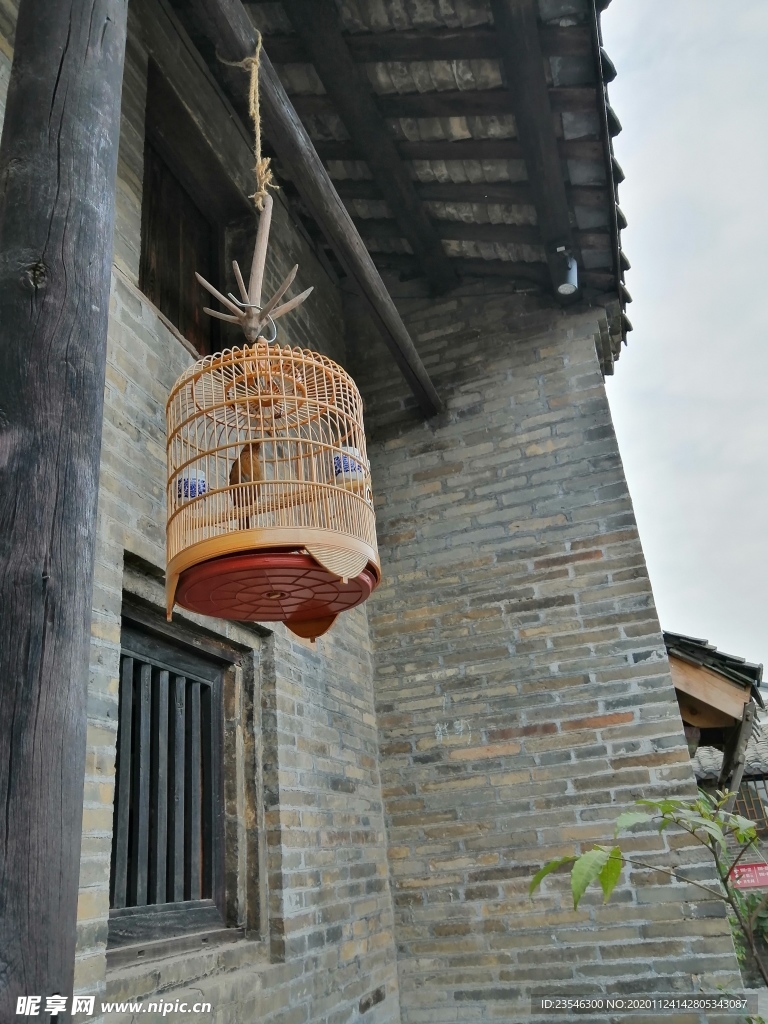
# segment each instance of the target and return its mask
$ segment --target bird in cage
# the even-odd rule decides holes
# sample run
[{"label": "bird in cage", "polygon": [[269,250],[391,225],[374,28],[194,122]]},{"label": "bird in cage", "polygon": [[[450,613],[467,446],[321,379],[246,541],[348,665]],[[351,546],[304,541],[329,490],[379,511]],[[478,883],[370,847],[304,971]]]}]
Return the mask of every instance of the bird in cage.
[{"label": "bird in cage", "polygon": [[[243,509],[251,506],[259,497],[259,487],[240,487],[236,485],[251,484],[257,484],[264,479],[263,469],[259,455],[261,447],[261,442],[251,442],[244,445],[230,468],[229,482],[232,487],[236,488],[233,493],[233,501],[236,507]],[[240,529],[248,529],[251,517],[240,515]]]}]

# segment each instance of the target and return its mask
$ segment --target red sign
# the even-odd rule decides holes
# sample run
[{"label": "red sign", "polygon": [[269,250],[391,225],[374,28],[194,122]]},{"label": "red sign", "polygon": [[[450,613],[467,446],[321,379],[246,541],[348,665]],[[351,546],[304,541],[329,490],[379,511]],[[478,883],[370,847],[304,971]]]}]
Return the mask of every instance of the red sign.
[{"label": "red sign", "polygon": [[746,864],[739,864],[734,868],[732,876],[736,887],[743,888],[768,887],[768,864],[762,863],[748,863]]}]

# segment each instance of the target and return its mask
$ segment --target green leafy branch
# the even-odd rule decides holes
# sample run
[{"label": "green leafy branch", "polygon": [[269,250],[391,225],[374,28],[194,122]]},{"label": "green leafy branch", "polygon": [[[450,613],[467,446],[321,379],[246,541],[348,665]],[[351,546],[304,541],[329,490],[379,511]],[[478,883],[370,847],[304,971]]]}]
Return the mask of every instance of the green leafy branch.
[{"label": "green leafy branch", "polygon": [[[623,866],[646,868],[694,886],[726,904],[757,965],[764,982],[768,985],[768,970],[757,948],[757,934],[768,934],[768,894],[758,897],[753,894],[746,896],[736,888],[734,870],[747,851],[756,847],[757,837],[755,825],[745,818],[725,810],[732,793],[720,792],[713,796],[700,789],[697,800],[687,801],[682,799],[638,800],[635,806],[645,809],[623,812],[616,821],[615,836],[638,825],[655,825],[659,834],[672,826],[677,826],[706,848],[713,860],[720,885],[718,889],[685,876],[680,869],[663,867],[625,855],[619,845],[607,846],[598,844],[584,854],[559,857],[546,863],[533,877],[529,889],[531,896],[550,873],[571,864],[571,888],[575,910],[590,884],[597,881],[603,891],[604,903],[609,899],[620,879]],[[738,848],[734,857],[729,842]]]}]

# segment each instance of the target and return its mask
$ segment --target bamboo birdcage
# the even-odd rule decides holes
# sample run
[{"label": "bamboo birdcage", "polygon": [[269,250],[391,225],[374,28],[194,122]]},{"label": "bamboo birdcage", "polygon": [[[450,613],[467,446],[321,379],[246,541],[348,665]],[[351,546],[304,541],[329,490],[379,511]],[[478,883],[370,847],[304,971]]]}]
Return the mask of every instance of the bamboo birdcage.
[{"label": "bamboo birdcage", "polygon": [[[167,404],[168,446],[167,602],[169,618],[175,602],[204,613],[251,621],[283,620],[297,634],[313,638],[326,630],[338,613],[364,601],[380,579],[369,465],[366,450],[361,397],[350,375],[333,360],[309,350],[272,344],[257,334],[261,324],[243,323],[253,343],[205,357],[186,370],[173,387]],[[240,321],[261,316],[270,305],[274,319],[281,314],[275,298],[262,309],[252,299],[260,244],[258,240],[249,290],[235,267],[244,299]],[[259,237],[267,235],[269,223],[262,214]],[[232,308],[206,281],[201,283]]]}]

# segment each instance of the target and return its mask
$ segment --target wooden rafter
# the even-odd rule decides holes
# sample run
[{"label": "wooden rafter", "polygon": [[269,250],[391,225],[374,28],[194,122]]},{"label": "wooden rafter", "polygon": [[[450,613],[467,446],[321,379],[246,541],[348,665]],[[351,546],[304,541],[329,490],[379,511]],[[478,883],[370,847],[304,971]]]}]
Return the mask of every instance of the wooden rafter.
[{"label": "wooden rafter", "polygon": [[[456,141],[446,140],[406,142],[402,140],[396,144],[402,159],[435,161],[448,160],[501,160],[524,159],[523,144],[517,139],[465,139]],[[561,159],[577,159],[603,161],[604,149],[602,141],[595,139],[575,139],[571,140],[557,140],[557,150]],[[352,161],[362,159],[361,154],[351,141],[318,141],[314,146],[323,160]]]},{"label": "wooden rafter", "polygon": [[[517,205],[533,205],[533,193],[528,182],[513,182],[489,182],[418,182],[414,185],[422,201],[458,203],[487,203]],[[569,198],[574,204],[594,208],[608,208],[610,201],[608,189],[602,186],[565,187]],[[375,181],[367,180],[344,179],[335,181],[336,190],[343,198],[372,200],[381,199],[382,195]]]},{"label": "wooden rafter", "polygon": [[367,80],[358,69],[342,36],[335,5],[329,0],[283,0],[283,6],[300,36],[327,93],[320,99],[338,113],[356,146],[363,155],[400,228],[402,236],[408,240],[414,253],[423,265],[428,282],[435,292],[442,293],[457,285],[458,280],[430,219],[415,189],[408,170],[403,163]]},{"label": "wooden rafter", "polygon": [[[409,118],[493,116],[505,113],[517,114],[517,97],[505,89],[455,90],[378,95],[374,101],[366,81],[365,86],[370,103],[365,103],[365,107],[375,111],[379,125],[382,117],[395,118]],[[303,116],[339,112],[349,131],[347,119],[342,112],[352,106],[360,108],[365,101],[360,101],[356,90],[351,88],[344,90],[344,104],[339,102],[340,97],[336,90],[329,90],[325,75],[320,75],[328,94],[300,94],[291,96],[295,109]],[[561,112],[596,111],[597,93],[595,85],[549,88],[545,86],[544,92],[551,114]],[[308,3],[308,0],[286,0],[286,6]],[[350,59],[348,66],[359,76],[356,66]],[[512,59],[505,55],[505,66]],[[541,75],[543,81],[544,71],[542,62]]]},{"label": "wooden rafter", "polygon": [[[476,28],[411,30],[393,32],[344,34],[344,39],[354,60],[360,62],[496,59],[501,56],[499,38],[492,26],[480,26]],[[542,26],[540,33],[542,51],[545,55],[560,56],[590,56],[591,42],[589,28],[582,25],[563,27],[557,26]],[[264,42],[272,60],[277,63],[310,63],[312,58],[299,35],[281,36],[269,35]]]},{"label": "wooden rafter", "polygon": [[[545,262],[504,261],[499,259],[489,260],[470,258],[453,257],[457,272],[463,277],[497,277],[531,283],[544,288],[549,285],[549,271]],[[421,276],[419,267],[413,257],[405,253],[374,252],[375,263],[383,269],[397,272],[405,281]]]},{"label": "wooden rafter", "polygon": [[[266,134],[282,164],[290,169],[292,181],[359,294],[425,414],[431,416],[442,409],[442,403],[424,367],[407,330],[366,248],[266,54],[262,53],[260,71],[261,107],[266,123]],[[241,0],[190,0],[185,5],[185,16],[193,20],[195,29],[206,35],[223,59],[232,62],[241,62],[252,56],[256,47],[256,33]],[[228,81],[233,92],[245,93],[249,81],[243,72],[218,62],[217,69]]]},{"label": "wooden rafter", "polygon": [[[545,287],[549,287],[550,279],[548,265],[543,262],[524,262],[507,260],[453,257],[457,271],[462,278],[481,277],[501,278],[533,283]],[[401,253],[377,252],[373,254],[377,265],[384,269],[395,271],[408,279],[420,276],[418,267],[412,256]],[[607,292],[615,289],[615,275],[609,270],[583,271],[580,275],[580,283],[586,288],[593,289],[598,292]]]},{"label": "wooden rafter", "polygon": [[518,135],[523,151],[533,195],[541,235],[554,283],[558,280],[560,268],[556,250],[559,246],[571,247],[573,243],[567,198],[553,122],[553,109],[547,84],[537,17],[538,7],[536,0],[491,0],[491,8],[502,48],[504,70],[509,91],[513,99]]},{"label": "wooden rafter", "polygon": [[[437,219],[433,221],[437,235],[442,239],[458,241],[491,242],[527,245],[538,245],[542,243],[541,234],[537,226],[528,224],[484,223],[468,222],[460,220]],[[362,236],[368,238],[393,239],[403,237],[398,224],[394,219],[378,218],[355,218],[355,223]],[[570,231],[569,240],[587,248],[610,251],[612,238],[607,230],[602,231],[596,229],[585,231]]]},{"label": "wooden rafter", "polygon": [[[540,242],[539,229],[534,225],[480,223],[441,219],[433,221],[439,238],[456,241],[493,241],[537,246]],[[355,222],[356,226],[363,238],[374,239],[398,239],[403,237],[400,227],[394,219],[356,217]]]}]

